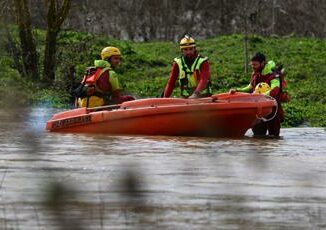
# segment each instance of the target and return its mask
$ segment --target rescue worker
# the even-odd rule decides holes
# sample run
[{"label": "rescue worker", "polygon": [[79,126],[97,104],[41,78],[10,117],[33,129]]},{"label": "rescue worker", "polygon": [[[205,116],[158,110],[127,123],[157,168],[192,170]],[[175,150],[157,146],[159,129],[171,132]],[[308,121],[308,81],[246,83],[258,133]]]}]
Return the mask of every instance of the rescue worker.
[{"label": "rescue worker", "polygon": [[207,56],[206,58],[199,55],[196,49],[196,44],[194,39],[187,34],[185,37],[181,39],[180,44],[181,56],[174,59],[168,82],[163,93],[163,97],[170,97],[174,89],[176,82],[178,81],[180,88],[182,98],[188,98],[192,99],[194,98],[207,97],[212,95],[210,85],[210,68]]},{"label": "rescue worker", "polygon": [[[232,94],[236,92],[259,93],[261,89],[265,89],[263,94],[268,95],[276,99],[278,103],[278,109],[274,118],[268,121],[264,122],[263,121],[255,125],[252,129],[255,136],[261,136],[268,134],[272,136],[279,137],[281,125],[284,119],[284,112],[281,105],[281,100],[282,90],[285,86],[283,80],[283,72],[279,69],[277,69],[274,61],[266,61],[265,55],[259,52],[256,52],[251,59],[251,65],[253,70],[250,82],[247,86],[243,88],[231,89],[230,92]],[[261,83],[266,83],[269,85],[267,87]],[[273,113],[271,116],[275,115]]]},{"label": "rescue worker", "polygon": [[81,84],[79,88],[79,95],[78,92],[76,94],[78,98],[77,101],[77,107],[93,107],[102,106],[108,104],[118,104],[127,101],[134,100],[135,98],[129,95],[123,96],[121,94],[121,89],[117,73],[115,72],[116,68],[120,65],[121,61],[121,53],[119,49],[112,46],[110,46],[103,49],[100,54],[102,60],[94,60],[94,67],[88,68]]}]

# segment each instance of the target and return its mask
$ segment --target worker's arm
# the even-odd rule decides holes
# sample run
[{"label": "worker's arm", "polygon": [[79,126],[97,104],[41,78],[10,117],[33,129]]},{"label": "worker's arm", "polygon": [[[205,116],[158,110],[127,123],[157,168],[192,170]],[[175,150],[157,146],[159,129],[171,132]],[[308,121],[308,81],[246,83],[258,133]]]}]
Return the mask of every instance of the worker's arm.
[{"label": "worker's arm", "polygon": [[248,93],[252,90],[252,86],[253,85],[249,84],[247,86],[240,88],[236,88],[236,91],[239,92],[244,92]]},{"label": "worker's arm", "polygon": [[111,71],[109,80],[112,88],[112,102],[115,104],[119,104],[126,101],[135,100],[135,99],[133,96],[127,95],[122,96],[121,93],[121,89],[120,84],[118,79],[118,75],[113,71]]},{"label": "worker's arm", "polygon": [[275,98],[279,93],[280,89],[280,82],[279,78],[274,78],[276,79],[271,80],[270,85],[271,89],[265,93],[265,95],[269,95]]},{"label": "worker's arm", "polygon": [[179,73],[179,68],[177,64],[177,63],[174,62],[172,66],[168,82],[165,88],[163,97],[170,97],[172,93],[175,86],[175,82],[177,81]]},{"label": "worker's arm", "polygon": [[211,75],[209,63],[210,62],[206,61],[202,63],[200,67],[200,79],[196,88],[194,92],[195,93],[199,93],[206,88],[209,81]]}]

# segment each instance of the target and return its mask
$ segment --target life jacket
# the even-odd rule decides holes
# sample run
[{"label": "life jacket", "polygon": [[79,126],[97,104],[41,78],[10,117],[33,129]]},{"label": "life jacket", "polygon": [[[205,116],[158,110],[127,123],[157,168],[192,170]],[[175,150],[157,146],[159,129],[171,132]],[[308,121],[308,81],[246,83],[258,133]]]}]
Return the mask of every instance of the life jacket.
[{"label": "life jacket", "polygon": [[279,94],[280,100],[281,102],[285,103],[290,101],[290,96],[286,89],[287,84],[285,78],[285,73],[282,65],[279,66],[275,68],[274,73],[275,77],[279,79],[280,83],[280,96]]},{"label": "life jacket", "polygon": [[100,87],[99,88],[97,82],[99,79],[105,72],[110,70],[112,68],[108,67],[103,68],[97,67],[88,67],[79,86],[78,87],[74,92],[76,97],[75,106],[78,107],[95,107],[104,105],[105,103],[103,96],[107,92],[103,91]]},{"label": "life jacket", "polygon": [[92,96],[87,96],[89,97],[80,98],[76,99],[76,107],[80,108],[83,107],[89,107],[89,108],[102,106],[106,103],[105,102],[103,98],[104,97]]},{"label": "life jacket", "polygon": [[[199,81],[200,81],[200,68],[201,64],[207,60],[209,58],[198,55],[194,61],[191,67],[187,65],[183,56],[175,58],[174,60],[177,64],[179,68],[179,74],[178,78],[180,86],[181,91],[181,95],[185,97],[189,97],[197,86]],[[211,92],[210,81],[209,81],[205,89],[200,92],[202,94],[211,94]]]},{"label": "life jacket", "polygon": [[252,87],[252,91],[255,89],[256,85],[262,82],[264,82],[270,85],[272,80],[277,79],[279,80],[279,91],[277,95],[276,94],[276,99],[280,102],[288,102],[290,101],[290,97],[288,93],[285,90],[287,83],[286,83],[284,70],[282,65],[278,66],[277,67],[274,61],[269,61],[265,66],[261,72],[262,73],[254,73],[251,83]]},{"label": "life jacket", "polygon": [[94,88],[94,89],[93,93],[89,92],[88,95],[90,95],[96,92],[103,94],[104,94],[108,93],[105,91],[100,87],[99,87],[97,83],[100,77],[107,71],[111,70],[111,67],[99,68],[101,67],[90,67],[86,69],[86,72],[81,83],[82,84],[88,88]]}]

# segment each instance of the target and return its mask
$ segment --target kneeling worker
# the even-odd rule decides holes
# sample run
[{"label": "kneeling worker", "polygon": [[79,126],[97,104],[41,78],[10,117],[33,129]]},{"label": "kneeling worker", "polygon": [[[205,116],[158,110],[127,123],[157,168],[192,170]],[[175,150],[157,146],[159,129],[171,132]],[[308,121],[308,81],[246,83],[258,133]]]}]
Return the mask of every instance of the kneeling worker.
[{"label": "kneeling worker", "polygon": [[77,107],[96,107],[105,105],[110,104],[118,104],[127,101],[134,100],[134,97],[130,96],[131,95],[122,96],[118,76],[115,70],[120,64],[121,60],[121,53],[119,49],[115,47],[110,46],[104,48],[101,52],[101,60],[94,60],[94,67],[87,68],[86,73],[79,87],[75,91],[77,98]]}]

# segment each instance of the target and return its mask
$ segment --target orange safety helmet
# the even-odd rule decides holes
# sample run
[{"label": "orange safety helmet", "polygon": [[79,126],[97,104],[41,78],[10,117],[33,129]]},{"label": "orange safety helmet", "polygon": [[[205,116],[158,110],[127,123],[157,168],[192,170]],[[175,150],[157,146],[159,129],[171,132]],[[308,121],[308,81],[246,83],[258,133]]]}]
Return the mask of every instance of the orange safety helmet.
[{"label": "orange safety helmet", "polygon": [[112,56],[121,56],[121,53],[119,49],[115,47],[111,46],[107,46],[109,47],[104,47],[106,48],[102,49],[100,56],[101,54],[101,58],[104,59],[102,60],[110,58]]},{"label": "orange safety helmet", "polygon": [[191,36],[187,35],[185,35],[185,37],[181,39],[180,44],[179,42],[180,48],[180,49],[194,47],[196,47],[196,45],[195,41]]}]

